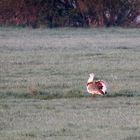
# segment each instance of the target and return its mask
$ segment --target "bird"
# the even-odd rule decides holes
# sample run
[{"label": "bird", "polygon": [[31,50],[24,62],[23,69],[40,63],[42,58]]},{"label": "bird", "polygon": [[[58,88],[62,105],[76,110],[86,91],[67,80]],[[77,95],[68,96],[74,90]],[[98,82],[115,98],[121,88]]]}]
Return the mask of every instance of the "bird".
[{"label": "bird", "polygon": [[94,73],[90,73],[89,76],[88,81],[87,79],[86,89],[87,87],[87,92],[95,96],[96,95],[103,95],[107,94],[107,89],[106,82],[102,80],[95,80],[97,81],[94,80],[95,76],[95,74]]}]

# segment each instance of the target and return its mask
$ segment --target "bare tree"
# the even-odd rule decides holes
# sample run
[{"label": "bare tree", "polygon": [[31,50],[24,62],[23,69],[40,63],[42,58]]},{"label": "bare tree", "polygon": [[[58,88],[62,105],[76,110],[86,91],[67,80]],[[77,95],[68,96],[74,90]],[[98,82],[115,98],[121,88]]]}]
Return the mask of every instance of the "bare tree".
[{"label": "bare tree", "polygon": [[44,25],[49,27],[66,26],[77,26],[75,27],[84,26],[88,27],[111,26],[122,26],[132,24],[135,22],[138,23],[140,22],[140,0],[19,0],[0,0],[0,24],[12,24],[19,25],[36,27],[38,25],[44,24]]}]

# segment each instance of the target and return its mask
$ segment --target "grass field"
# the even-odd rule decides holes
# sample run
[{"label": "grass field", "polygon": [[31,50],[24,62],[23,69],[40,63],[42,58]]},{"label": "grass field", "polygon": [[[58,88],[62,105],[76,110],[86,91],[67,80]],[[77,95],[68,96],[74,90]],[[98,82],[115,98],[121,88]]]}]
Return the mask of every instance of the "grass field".
[{"label": "grass field", "polygon": [[[1,28],[0,29],[0,140],[30,140],[34,139],[45,140],[43,139],[52,140],[56,139],[59,140],[74,140],[113,140],[140,140],[140,135],[140,60],[140,29],[105,28],[89,29],[64,28],[48,29],[35,29],[37,30],[18,28]],[[87,94],[85,85],[89,75],[87,75],[92,72],[100,79],[104,79],[108,84],[108,94],[104,97],[98,97],[94,98]]]}]

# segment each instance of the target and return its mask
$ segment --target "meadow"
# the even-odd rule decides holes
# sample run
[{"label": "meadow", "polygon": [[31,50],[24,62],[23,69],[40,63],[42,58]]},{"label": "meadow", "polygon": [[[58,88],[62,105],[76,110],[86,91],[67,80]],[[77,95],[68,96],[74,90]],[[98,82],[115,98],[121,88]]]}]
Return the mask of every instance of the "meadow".
[{"label": "meadow", "polygon": [[[139,87],[140,79],[140,29],[107,28],[98,28],[94,29],[86,28],[71,28],[39,29],[33,30],[29,28],[9,28],[0,27],[0,140],[30,140],[34,139],[45,140],[43,139],[51,140],[56,139],[61,140],[65,139],[88,140],[100,140],[104,139],[111,140],[136,140],[140,139],[140,85]],[[98,96],[94,98],[86,92],[86,82],[91,71],[95,73],[97,79],[102,79],[107,82],[108,90],[108,94],[103,97]]]}]

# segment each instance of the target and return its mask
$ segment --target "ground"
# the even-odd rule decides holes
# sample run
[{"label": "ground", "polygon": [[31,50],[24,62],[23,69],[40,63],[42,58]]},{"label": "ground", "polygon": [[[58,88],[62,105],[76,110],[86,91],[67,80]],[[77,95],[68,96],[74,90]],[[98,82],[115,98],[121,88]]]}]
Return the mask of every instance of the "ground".
[{"label": "ground", "polygon": [[[56,139],[61,140],[65,139],[86,140],[103,140],[105,139],[110,140],[114,139],[121,140],[136,140],[140,139],[140,95],[139,91],[140,73],[140,44],[139,39],[140,29],[105,28],[91,29],[62,28],[50,29],[39,29],[33,30],[29,28],[7,28],[1,27],[0,30],[0,110],[0,140],[30,140],[34,139],[45,140],[43,139],[51,140]],[[90,72],[94,72],[97,77],[106,81],[108,86],[108,94],[103,97],[98,96],[94,97],[90,96],[86,91],[86,82]]]},{"label": "ground", "polygon": [[114,139],[117,140],[139,140],[140,136],[139,131],[140,133],[140,100],[136,98],[124,97],[117,97],[115,98],[83,98],[79,99],[77,98],[65,99],[41,100],[2,100],[0,105],[1,113],[1,122],[0,128],[1,130],[0,135],[1,135],[0,139],[3,140],[25,140],[23,139],[30,140],[34,139],[45,140],[43,139],[52,140],[56,140],[54,139],[61,140],[69,140],[73,139],[77,140],[101,140],[105,139],[110,140]]}]

